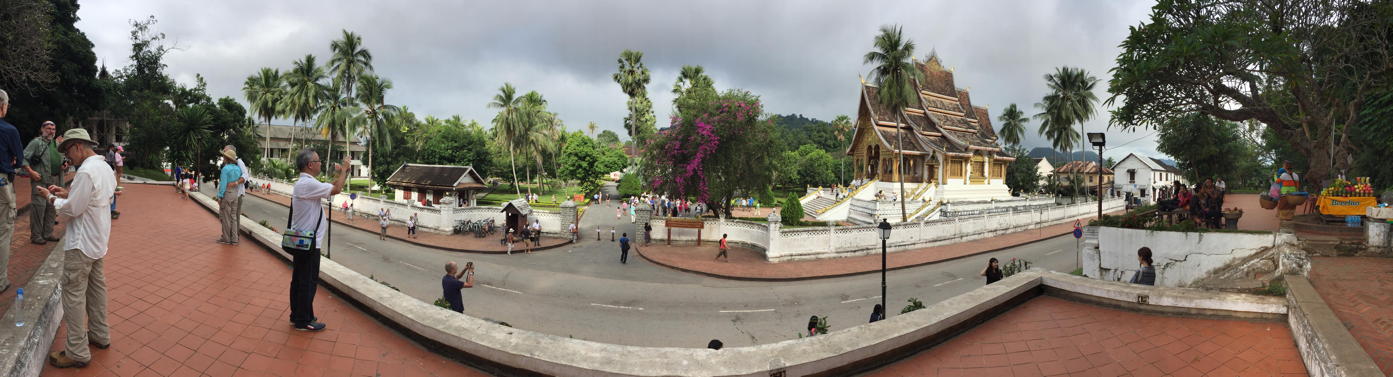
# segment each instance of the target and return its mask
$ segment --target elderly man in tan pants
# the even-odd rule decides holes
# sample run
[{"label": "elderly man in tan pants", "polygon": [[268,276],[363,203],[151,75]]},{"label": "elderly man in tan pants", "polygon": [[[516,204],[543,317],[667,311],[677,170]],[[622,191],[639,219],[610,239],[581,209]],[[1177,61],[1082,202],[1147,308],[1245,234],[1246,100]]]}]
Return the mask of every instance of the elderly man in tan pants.
[{"label": "elderly man in tan pants", "polygon": [[81,162],[78,170],[68,190],[54,184],[39,190],[41,195],[53,203],[58,214],[70,218],[61,247],[65,250],[62,283],[62,300],[66,330],[65,350],[52,352],[48,361],[57,368],[84,367],[92,360],[89,345],[104,349],[111,345],[109,326],[107,322],[107,295],[103,264],[107,250],[111,227],[110,204],[116,188],[114,173],[103,157],[92,151],[95,145],[85,129],[75,128],[66,132],[64,141],[58,148],[70,161]]}]

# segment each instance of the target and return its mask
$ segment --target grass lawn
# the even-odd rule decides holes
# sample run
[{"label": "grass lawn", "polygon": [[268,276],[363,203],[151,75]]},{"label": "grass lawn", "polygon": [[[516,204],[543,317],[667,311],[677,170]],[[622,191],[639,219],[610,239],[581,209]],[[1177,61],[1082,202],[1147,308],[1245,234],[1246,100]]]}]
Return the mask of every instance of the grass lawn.
[{"label": "grass lawn", "polygon": [[135,176],[158,181],[171,181],[172,179],[169,175],[165,174],[161,169],[147,168],[128,168],[124,170],[124,174]]},{"label": "grass lawn", "polygon": [[[532,207],[551,208],[559,207],[560,203],[564,202],[574,194],[583,194],[579,187],[569,186],[558,187],[554,186],[543,186],[539,188],[535,185],[523,184],[520,191],[525,195],[529,187],[533,190],[532,192],[539,195],[539,201],[531,204]],[[500,206],[509,201],[519,197],[515,191],[514,186],[510,184],[500,184],[490,193],[477,199],[478,205],[483,206]],[[586,203],[578,203],[579,206]]]}]

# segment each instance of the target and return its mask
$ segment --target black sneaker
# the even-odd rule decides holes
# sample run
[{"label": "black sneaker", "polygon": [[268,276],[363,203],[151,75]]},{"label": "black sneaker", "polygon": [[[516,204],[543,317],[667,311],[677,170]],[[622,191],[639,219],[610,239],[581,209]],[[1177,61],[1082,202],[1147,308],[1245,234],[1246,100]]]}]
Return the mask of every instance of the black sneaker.
[{"label": "black sneaker", "polygon": [[317,322],[311,322],[304,324],[298,325],[294,325],[293,328],[297,331],[302,331],[315,332],[324,330],[326,326],[325,324]]}]

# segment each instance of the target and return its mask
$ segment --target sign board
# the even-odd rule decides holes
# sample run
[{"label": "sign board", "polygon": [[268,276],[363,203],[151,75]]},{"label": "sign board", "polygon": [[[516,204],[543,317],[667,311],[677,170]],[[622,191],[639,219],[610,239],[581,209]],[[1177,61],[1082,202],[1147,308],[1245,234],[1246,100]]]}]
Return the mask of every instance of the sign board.
[{"label": "sign board", "polygon": [[1076,220],[1074,224],[1074,228],[1072,232],[1073,236],[1077,239],[1081,238],[1083,234],[1080,225],[1081,225],[1080,221]]},{"label": "sign board", "polygon": [[1373,197],[1346,197],[1322,196],[1317,199],[1317,204],[1319,208],[1319,212],[1324,215],[1337,216],[1361,216],[1365,214],[1367,209],[1377,205],[1377,199]]},{"label": "sign board", "polygon": [[700,229],[704,228],[704,221],[695,219],[668,218],[665,223],[667,228],[679,228]]}]

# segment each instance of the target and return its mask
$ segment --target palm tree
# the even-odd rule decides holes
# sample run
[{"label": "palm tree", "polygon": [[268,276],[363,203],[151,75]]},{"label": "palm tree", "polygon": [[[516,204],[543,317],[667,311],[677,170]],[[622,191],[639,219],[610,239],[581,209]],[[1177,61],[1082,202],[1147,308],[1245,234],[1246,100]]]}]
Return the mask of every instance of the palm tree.
[{"label": "palm tree", "polygon": [[172,130],[172,135],[168,135],[175,142],[170,145],[178,145],[180,148],[170,148],[171,160],[176,161],[176,164],[189,164],[185,166],[200,166],[196,162],[200,160],[198,153],[203,150],[205,143],[209,141],[208,125],[211,124],[211,117],[203,106],[185,106],[176,111],[175,118],[176,127]]},{"label": "palm tree", "polygon": [[598,128],[598,125],[594,122],[592,121],[588,123],[587,128],[589,131],[591,137],[593,138]]},{"label": "palm tree", "polygon": [[357,82],[359,79],[373,70],[371,53],[362,46],[362,38],[357,34],[343,29],[341,39],[331,42],[332,55],[329,64],[334,83],[342,89],[347,97],[353,97]]},{"label": "palm tree", "polygon": [[[618,71],[612,75],[613,80],[620,85],[622,91],[629,97],[631,102],[635,98],[646,95],[646,85],[651,81],[650,72],[642,62],[643,52],[634,50],[624,50],[618,60]],[[634,140],[639,132],[637,123],[639,116],[631,113],[626,122],[625,127],[629,137]]]},{"label": "palm tree", "polygon": [[263,156],[269,157],[270,138],[271,134],[270,124],[271,118],[281,115],[279,111],[280,103],[285,94],[284,82],[278,69],[263,67],[257,75],[250,76],[246,79],[242,90],[250,106],[250,110],[264,120],[267,126],[266,133],[266,146]]},{"label": "palm tree", "polygon": [[[900,178],[900,192],[904,194],[903,132],[907,126],[903,109],[919,98],[912,83],[922,78],[922,74],[914,65],[911,58],[914,54],[915,43],[904,38],[901,27],[887,25],[882,27],[874,40],[875,49],[864,55],[864,63],[875,65],[870,74],[878,87],[877,96],[879,104],[893,110],[897,119],[897,150],[899,170],[896,175]],[[901,199],[902,221],[907,221],[907,209]]]},{"label": "palm tree", "polygon": [[[287,95],[281,103],[281,113],[290,116],[297,125],[314,117],[324,97],[326,87],[323,83],[326,77],[323,68],[317,65],[314,55],[307,54],[304,58],[294,61],[292,70],[287,74]],[[294,132],[292,132],[292,146]]]},{"label": "palm tree", "polygon": [[[545,134],[543,130],[551,124],[555,114],[548,112],[546,108],[547,102],[541,94],[535,91],[530,91],[521,97],[522,105],[520,109],[522,128],[514,143],[514,147],[538,159],[537,164],[540,165],[540,157],[545,146]],[[531,180],[531,167],[528,171],[528,179]],[[529,186],[529,195],[532,190]]]},{"label": "palm tree", "polygon": [[520,189],[517,178],[515,156],[516,148],[516,142],[520,134],[524,133],[520,112],[523,105],[522,99],[516,95],[516,89],[509,83],[504,83],[487,107],[500,110],[493,120],[493,130],[498,143],[508,148],[515,192],[516,196],[521,197]]},{"label": "palm tree", "polygon": [[1000,132],[1003,140],[1010,146],[1016,146],[1020,144],[1027,123],[1029,119],[1013,102],[1005,108],[999,119],[1002,123],[1002,127]]},{"label": "palm tree", "polygon": [[366,134],[369,140],[367,144],[368,154],[367,166],[370,179],[372,174],[374,147],[380,146],[391,149],[392,143],[390,131],[383,126],[394,119],[394,115],[398,110],[397,106],[385,104],[385,92],[393,87],[392,81],[373,75],[365,75],[360,80],[357,94],[358,100],[362,107],[361,116],[364,124],[367,128]]},{"label": "palm tree", "polygon": [[[830,123],[841,148],[845,149],[845,145],[852,132],[854,125],[848,115],[839,115]],[[841,183],[845,184],[844,174],[845,160],[844,156],[837,156],[841,161],[839,164],[839,176]]]},{"label": "palm tree", "polygon": [[[681,96],[692,89],[701,87],[710,88],[714,86],[713,80],[704,73],[704,68],[699,65],[694,66],[690,65],[684,65],[672,89],[672,93],[677,97]],[[674,104],[678,100],[674,97]]]},{"label": "palm tree", "polygon": [[[1053,146],[1068,152],[1072,161],[1072,147],[1082,145],[1083,124],[1095,115],[1095,104],[1099,101],[1092,91],[1098,80],[1080,68],[1066,67],[1058,67],[1055,73],[1044,76],[1050,91],[1036,106],[1042,111],[1034,117],[1042,120],[1040,133],[1050,139]],[[1077,185],[1073,185],[1072,191],[1077,198]],[[1077,133],[1073,128],[1074,123],[1081,127]]]},{"label": "palm tree", "polygon": [[361,118],[355,116],[358,110],[356,101],[351,97],[345,96],[339,85],[333,85],[324,92],[324,97],[318,109],[319,116],[316,121],[316,128],[320,130],[321,135],[329,137],[327,141],[329,160],[332,161],[332,145],[338,136],[345,136],[345,147],[344,154],[349,156],[349,146],[348,135],[353,134]]}]

